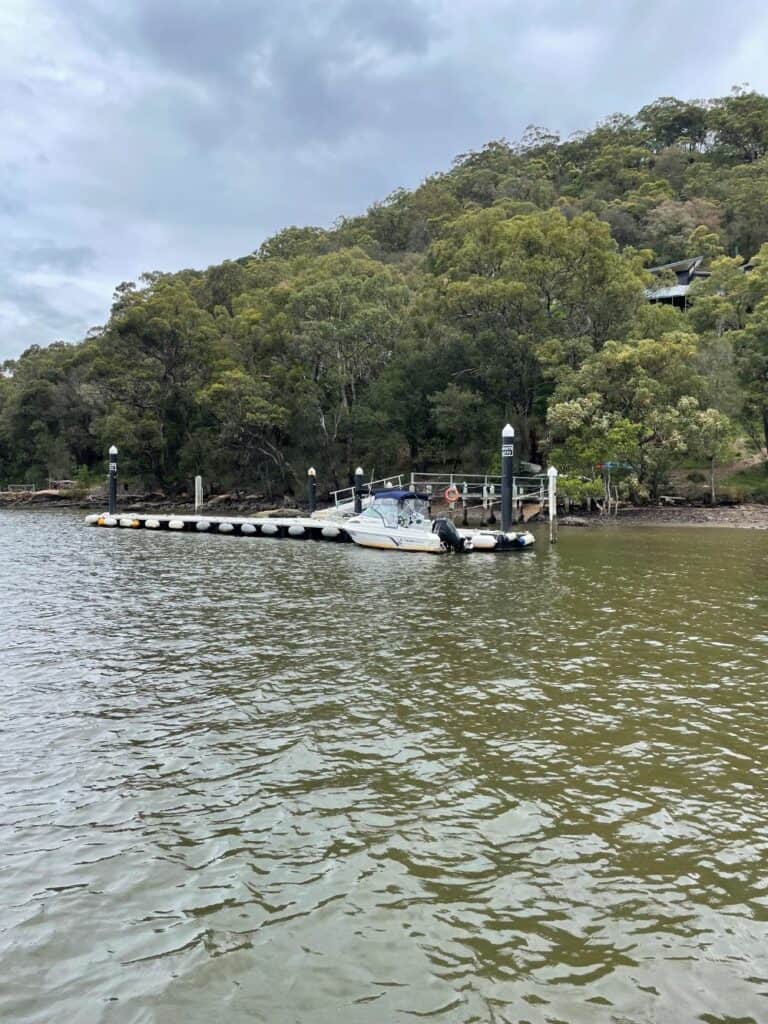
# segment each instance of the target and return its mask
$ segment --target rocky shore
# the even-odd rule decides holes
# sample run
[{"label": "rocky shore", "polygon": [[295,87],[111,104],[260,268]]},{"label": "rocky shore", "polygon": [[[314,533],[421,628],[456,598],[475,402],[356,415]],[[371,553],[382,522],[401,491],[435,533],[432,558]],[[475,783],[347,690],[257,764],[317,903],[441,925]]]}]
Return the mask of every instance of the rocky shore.
[{"label": "rocky shore", "polygon": [[[42,490],[34,492],[10,493],[0,491],[0,508],[13,509],[45,509],[99,511],[107,508],[107,499],[105,495],[78,495],[68,492]],[[204,510],[206,514],[253,515],[272,512],[283,515],[297,510],[295,506],[287,504],[278,508],[273,501],[268,501],[261,495],[222,494],[213,497],[206,502]],[[119,495],[118,508],[121,513],[176,512],[191,515],[195,509],[189,495],[169,496],[160,493],[134,494],[128,493]]]},{"label": "rocky shore", "polygon": [[[768,505],[750,503],[714,506],[682,503],[673,506],[665,505],[631,506],[620,508],[618,515],[604,516],[595,513],[588,515],[560,515],[559,522],[560,527],[612,528],[624,526],[672,526],[725,527],[768,530]],[[76,496],[67,492],[40,491],[32,493],[12,494],[0,491],[0,509],[47,509],[99,511],[107,505],[103,495]],[[277,506],[260,495],[225,494],[212,497],[205,503],[204,512],[209,515],[220,513],[230,515],[286,515],[300,512],[286,496],[285,504]],[[120,512],[175,512],[192,514],[193,508],[188,496],[170,497],[158,493],[121,495],[119,506]],[[469,525],[480,525],[480,509],[470,510]]]},{"label": "rocky shore", "polygon": [[768,529],[768,505],[744,503],[737,505],[706,506],[696,505],[678,505],[674,507],[645,506],[621,509],[617,516],[605,517],[594,517],[597,525],[609,523],[619,525],[729,527],[748,529]]},{"label": "rocky shore", "polygon": [[716,506],[687,505],[667,506],[633,506],[620,509],[617,515],[603,516],[596,514],[586,516],[578,515],[568,515],[559,517],[559,527],[618,528],[624,526],[673,526],[720,527],[768,530],[768,505],[744,503],[740,505]]}]

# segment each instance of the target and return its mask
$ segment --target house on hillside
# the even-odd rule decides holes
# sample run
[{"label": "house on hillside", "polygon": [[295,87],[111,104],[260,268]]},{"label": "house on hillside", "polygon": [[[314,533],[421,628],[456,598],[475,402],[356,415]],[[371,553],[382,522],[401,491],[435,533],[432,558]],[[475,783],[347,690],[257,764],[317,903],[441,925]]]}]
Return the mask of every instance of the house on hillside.
[{"label": "house on hillside", "polygon": [[674,274],[676,278],[676,283],[662,283],[659,287],[646,289],[646,295],[650,303],[660,303],[672,305],[682,310],[686,310],[688,303],[688,296],[691,286],[695,280],[709,277],[711,273],[703,268],[704,256],[698,256],[658,266],[649,268],[651,273],[658,276],[664,275],[669,279],[670,274]]}]

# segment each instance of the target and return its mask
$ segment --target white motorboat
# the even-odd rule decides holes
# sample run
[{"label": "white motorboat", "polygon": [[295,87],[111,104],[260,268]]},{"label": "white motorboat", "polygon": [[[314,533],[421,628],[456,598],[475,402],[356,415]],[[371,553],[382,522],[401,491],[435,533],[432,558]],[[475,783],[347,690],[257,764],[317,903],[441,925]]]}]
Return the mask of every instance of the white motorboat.
[{"label": "white motorboat", "polygon": [[488,530],[458,530],[449,518],[429,519],[427,496],[410,490],[388,489],[375,492],[369,505],[363,512],[344,522],[344,529],[355,543],[364,547],[413,552],[442,553],[448,552],[463,553],[474,551],[503,551],[527,547],[534,543],[534,536],[527,531],[502,533]]}]

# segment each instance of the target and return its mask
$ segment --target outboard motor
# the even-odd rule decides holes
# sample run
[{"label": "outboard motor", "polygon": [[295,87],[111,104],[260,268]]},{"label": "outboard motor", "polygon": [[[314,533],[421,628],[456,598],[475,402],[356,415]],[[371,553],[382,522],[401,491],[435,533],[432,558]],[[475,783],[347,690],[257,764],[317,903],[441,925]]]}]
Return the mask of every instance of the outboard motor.
[{"label": "outboard motor", "polygon": [[442,517],[435,520],[433,526],[433,532],[435,532],[446,547],[456,553],[461,553],[466,550],[465,541],[460,535],[453,522],[447,518]]}]

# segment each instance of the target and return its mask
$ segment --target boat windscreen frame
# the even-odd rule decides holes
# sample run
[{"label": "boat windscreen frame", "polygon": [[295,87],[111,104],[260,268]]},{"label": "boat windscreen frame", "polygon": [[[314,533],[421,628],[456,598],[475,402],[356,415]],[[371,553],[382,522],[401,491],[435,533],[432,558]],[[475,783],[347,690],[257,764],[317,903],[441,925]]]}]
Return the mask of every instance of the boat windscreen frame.
[{"label": "boat windscreen frame", "polygon": [[382,491],[374,494],[371,503],[362,515],[367,519],[379,518],[389,527],[394,528],[419,524],[428,520],[428,496],[411,491]]}]

